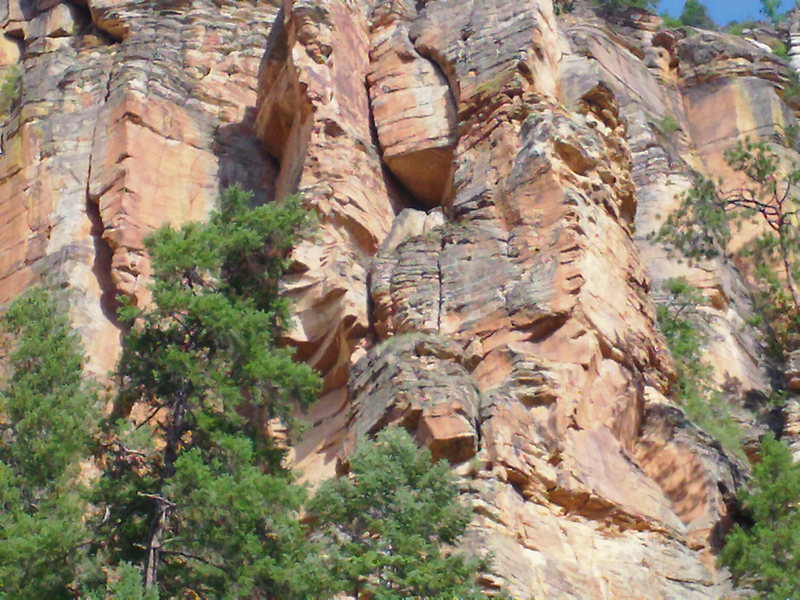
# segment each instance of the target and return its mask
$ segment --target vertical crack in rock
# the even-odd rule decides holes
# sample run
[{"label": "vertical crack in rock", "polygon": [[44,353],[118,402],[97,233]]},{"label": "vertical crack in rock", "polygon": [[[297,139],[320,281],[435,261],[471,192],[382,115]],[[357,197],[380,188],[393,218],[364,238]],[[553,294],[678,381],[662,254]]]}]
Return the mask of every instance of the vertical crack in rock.
[{"label": "vertical crack in rock", "polygon": [[436,259],[437,263],[438,283],[438,297],[436,329],[437,333],[441,333],[441,324],[444,301],[443,270],[441,260],[441,255],[444,250],[446,237],[442,234],[440,247]]},{"label": "vertical crack in rock", "polygon": [[114,284],[112,274],[112,268],[113,250],[103,236],[105,228],[101,218],[98,203],[90,198],[87,190],[86,203],[86,212],[91,224],[90,234],[93,240],[94,256],[92,269],[101,291],[100,303],[103,314],[119,331],[124,329],[117,316],[117,309],[119,305],[117,298],[119,291]]},{"label": "vertical crack in rock", "polygon": [[[122,332],[124,328],[117,315],[117,311],[119,304],[117,297],[120,292],[113,281],[113,249],[104,236],[105,228],[99,205],[102,194],[94,199],[90,192],[94,154],[93,150],[89,153],[85,192],[85,210],[91,226],[90,233],[93,243],[94,256],[92,266],[92,271],[97,281],[101,294],[99,300],[100,306],[103,314],[113,326]],[[100,110],[107,105],[111,93],[112,69],[110,66],[106,74],[106,92]],[[98,127],[99,118],[95,117],[91,139],[93,147]]]},{"label": "vertical crack in rock", "polygon": [[301,191],[307,206],[320,216],[319,236],[301,243],[294,251],[295,269],[285,282],[288,295],[296,301],[295,320],[284,341],[298,349],[298,354],[324,375],[324,393],[346,385],[352,356],[368,346],[370,325],[365,289],[370,262],[391,228],[401,195],[386,174],[386,170],[373,143],[370,121],[369,98],[364,85],[369,69],[369,24],[362,6],[339,0],[323,0],[309,3],[287,3],[269,38],[268,49],[259,73],[256,132],[264,148],[281,162],[275,195]]}]

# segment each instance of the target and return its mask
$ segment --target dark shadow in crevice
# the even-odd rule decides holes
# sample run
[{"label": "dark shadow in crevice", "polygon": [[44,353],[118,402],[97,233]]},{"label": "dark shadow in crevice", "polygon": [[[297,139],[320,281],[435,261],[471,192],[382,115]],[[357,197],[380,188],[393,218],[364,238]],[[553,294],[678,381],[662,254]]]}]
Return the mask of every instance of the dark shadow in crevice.
[{"label": "dark shadow in crevice", "polygon": [[274,200],[276,183],[280,167],[278,161],[271,157],[262,147],[255,133],[254,127],[256,112],[255,107],[248,107],[241,122],[218,126],[215,133],[213,151],[218,160],[218,188],[220,195],[228,187],[234,184],[239,184],[245,189],[253,192],[256,202],[262,204]]},{"label": "dark shadow in crevice", "polygon": [[109,46],[115,45],[122,41],[115,38],[107,32],[102,29],[95,23],[94,18],[88,5],[77,0],[64,0],[64,4],[72,8],[78,25],[77,31],[71,36],[79,45],[84,37],[89,35],[93,36],[104,45]]},{"label": "dark shadow in crevice", "polygon": [[94,256],[92,271],[101,290],[100,301],[101,310],[110,323],[123,334],[127,332],[127,327],[119,320],[117,312],[119,307],[119,291],[113,282],[112,269],[113,250],[103,236],[104,227],[97,203],[87,197],[86,206],[86,212],[91,224],[90,234],[93,242]]}]

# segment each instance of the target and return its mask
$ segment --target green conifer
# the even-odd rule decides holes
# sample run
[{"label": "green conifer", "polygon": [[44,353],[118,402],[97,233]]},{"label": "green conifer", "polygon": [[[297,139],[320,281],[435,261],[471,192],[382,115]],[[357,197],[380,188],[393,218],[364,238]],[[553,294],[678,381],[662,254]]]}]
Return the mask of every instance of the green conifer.
[{"label": "green conifer", "polygon": [[291,349],[278,347],[278,339],[289,320],[289,304],[278,292],[279,280],[289,266],[288,255],[307,217],[296,198],[251,208],[252,196],[234,186],[224,193],[221,207],[206,224],[191,223],[176,231],[165,226],[146,240],[153,266],[152,307],[141,311],[126,306],[122,317],[132,322],[118,370],[121,402],[146,408],[145,417],[112,439],[99,494],[109,513],[99,527],[109,562],[129,561],[142,567],[147,589],[159,588],[166,597],[195,593],[200,597],[247,598],[255,591],[268,597],[293,598],[301,587],[291,572],[303,561],[304,536],[296,516],[303,494],[280,463],[284,453],[266,433],[268,421],[275,416],[288,421],[293,404],[308,405],[316,396],[320,378],[307,366],[293,361]]},{"label": "green conifer", "polygon": [[733,530],[726,538],[720,561],[729,567],[736,578],[750,584],[768,600],[800,600],[800,512],[797,507],[800,502],[800,464],[793,462],[789,448],[770,434],[762,440],[760,461],[754,465],[751,487],[740,492],[740,499],[752,522],[746,526],[736,525]]},{"label": "green conifer", "polygon": [[66,315],[50,291],[36,286],[12,302],[0,323],[5,347],[3,382],[0,392],[0,553],[0,594],[8,600],[68,599],[74,597],[73,580],[80,561],[84,558],[89,535],[82,521],[87,509],[85,489],[79,481],[80,464],[89,458],[93,432],[97,422],[97,396],[83,378],[83,355],[79,339],[71,329]]},{"label": "green conifer", "polygon": [[458,501],[458,489],[447,463],[443,461],[433,464],[429,450],[419,450],[405,429],[389,428],[379,432],[374,441],[365,441],[350,457],[351,476],[332,479],[323,484],[310,504],[309,511],[317,520],[315,537],[324,549],[321,569],[334,592],[344,592],[356,597],[368,597],[377,600],[397,600],[414,597],[437,599],[471,599],[484,598],[475,582],[475,574],[486,567],[485,561],[446,551],[461,538],[470,519],[470,509]]}]

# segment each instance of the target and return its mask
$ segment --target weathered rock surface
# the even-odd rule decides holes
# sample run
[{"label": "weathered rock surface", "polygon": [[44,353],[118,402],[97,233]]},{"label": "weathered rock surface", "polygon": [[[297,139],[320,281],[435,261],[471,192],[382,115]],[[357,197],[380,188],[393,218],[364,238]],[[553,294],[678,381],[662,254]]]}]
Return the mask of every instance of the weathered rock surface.
[{"label": "weathered rock surface", "polygon": [[[149,272],[142,239],[157,226],[205,218],[222,186],[237,181],[265,197],[272,185],[272,163],[257,150],[250,123],[256,100],[257,75],[269,25],[277,12],[273,6],[223,2],[174,2],[157,6],[142,0],[91,0],[87,8],[67,2],[8,1],[8,16],[0,23],[6,35],[18,41],[22,74],[18,105],[2,128],[3,154],[0,163],[0,203],[5,212],[0,235],[0,301],[11,298],[30,283],[44,277],[72,291],[74,321],[86,340],[93,370],[103,375],[114,366],[119,345],[118,327],[114,318],[115,295],[121,292],[141,302],[147,299],[145,283]],[[12,51],[3,53],[8,62],[18,59]]]},{"label": "weathered rock surface", "polygon": [[[664,280],[683,275],[704,291],[712,340],[707,355],[741,420],[758,436],[758,401],[769,390],[769,369],[759,335],[746,324],[750,313],[746,281],[730,261],[684,264],[649,238],[700,173],[735,181],[721,154],[744,135],[780,140],[797,120],[780,97],[788,81],[786,65],[754,44],[722,34],[663,31],[658,17],[634,10],[610,26],[585,7],[556,21],[550,0],[374,0],[285,0],[276,3],[223,0],[89,0],[85,1],[0,2],[0,68],[21,65],[21,95],[2,127],[0,172],[0,303],[43,277],[73,291],[73,319],[85,339],[95,372],[113,367],[121,333],[112,313],[118,292],[145,304],[149,268],[143,240],[155,227],[205,218],[221,188],[238,181],[265,200],[297,192],[319,219],[318,233],[298,246],[285,290],[295,301],[295,320],[284,341],[325,376],[324,395],[306,417],[312,427],[294,449],[297,466],[312,483],[335,473],[362,437],[399,422],[454,466],[476,510],[467,547],[494,553],[496,573],[483,581],[521,598],[701,599],[734,597],[729,580],[715,568],[713,553],[730,521],[730,503],[748,468],[690,422],[669,395],[675,374],[654,314]],[[792,403],[787,430],[797,436],[797,407]]]},{"label": "weathered rock surface", "polygon": [[390,228],[396,207],[401,201],[401,194],[389,183],[372,137],[369,101],[365,81],[370,66],[368,10],[366,5],[330,0],[323,2],[285,2],[272,31],[261,70],[256,131],[264,147],[281,163],[275,189],[278,196],[299,191],[320,217],[319,240],[302,243],[296,252],[297,272],[286,282],[289,294],[297,299],[296,324],[286,337],[298,350],[298,355],[324,374],[326,390],[336,389],[347,383],[349,365],[369,332],[366,283],[369,260]]},{"label": "weathered rock surface", "polygon": [[419,203],[428,207],[441,205],[451,187],[453,151],[457,140],[455,102],[447,80],[437,63],[419,53],[410,36],[409,26],[418,14],[412,2],[378,3],[372,17],[370,57],[371,65],[368,77],[371,108],[384,162],[397,178],[412,192]]}]

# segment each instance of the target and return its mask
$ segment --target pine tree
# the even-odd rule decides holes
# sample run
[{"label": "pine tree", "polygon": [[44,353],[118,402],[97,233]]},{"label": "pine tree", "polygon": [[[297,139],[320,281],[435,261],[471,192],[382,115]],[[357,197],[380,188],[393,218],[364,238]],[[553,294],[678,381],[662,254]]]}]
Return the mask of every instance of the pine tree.
[{"label": "pine tree", "polygon": [[761,8],[760,12],[774,23],[776,23],[781,20],[782,16],[779,12],[781,0],[760,0]]},{"label": "pine tree", "polygon": [[351,476],[332,479],[322,485],[308,508],[316,520],[315,539],[324,547],[322,567],[332,591],[379,600],[398,600],[411,597],[451,599],[484,598],[475,584],[475,573],[487,567],[483,560],[472,560],[445,550],[461,538],[470,519],[470,509],[458,502],[458,489],[447,462],[432,464],[429,450],[419,450],[405,429],[389,428],[379,432],[374,441],[366,441],[350,456]]},{"label": "pine tree", "polygon": [[80,464],[90,456],[93,431],[97,424],[97,396],[83,377],[83,356],[80,342],[53,293],[37,286],[14,300],[3,317],[1,325],[6,349],[3,384],[0,390],[0,551],[0,594],[9,600],[74,598],[73,581],[80,562],[84,559],[89,535],[82,521],[87,510],[86,491],[79,481]]},{"label": "pine tree", "polygon": [[679,250],[690,259],[714,257],[724,253],[733,228],[750,219],[760,222],[764,231],[740,250],[740,255],[750,257],[757,286],[754,295],[757,311],[764,316],[773,336],[773,350],[780,357],[800,345],[800,295],[796,282],[800,272],[800,235],[798,231],[798,203],[800,199],[800,165],[782,165],[775,150],[764,142],[753,142],[748,139],[737,144],[726,152],[725,157],[730,165],[745,176],[745,183],[727,191],[707,179],[700,179],[695,187],[686,194],[678,210],[670,215],[656,238]]},{"label": "pine tree", "polygon": [[234,186],[223,194],[220,210],[205,224],[189,224],[178,230],[163,227],[145,241],[153,263],[152,307],[141,311],[127,306],[122,316],[133,323],[118,369],[121,405],[146,407],[146,416],[108,440],[107,472],[98,489],[109,516],[99,527],[106,546],[99,549],[111,564],[125,560],[142,566],[147,589],[160,588],[166,597],[195,593],[200,597],[246,598],[254,593],[291,599],[306,582],[293,574],[304,553],[304,535],[296,517],[303,495],[281,464],[283,452],[266,433],[268,421],[277,416],[287,421],[294,402],[307,406],[316,396],[320,378],[306,365],[293,362],[291,350],[276,345],[289,320],[289,304],[279,295],[278,282],[290,264],[286,256],[307,218],[297,199],[250,208],[251,195]]},{"label": "pine tree", "polygon": [[740,500],[752,523],[746,526],[736,525],[733,530],[726,538],[720,561],[729,567],[736,578],[748,582],[768,600],[800,600],[800,512],[797,507],[800,502],[800,464],[793,462],[790,450],[786,445],[768,434],[762,442],[759,462],[754,465],[751,488],[740,492]]},{"label": "pine tree", "polygon": [[139,569],[128,563],[124,563],[111,571],[109,581],[102,591],[85,592],[82,596],[82,600],[158,600],[159,596],[156,588],[145,590]]},{"label": "pine tree", "polygon": [[679,18],[683,25],[706,29],[713,29],[714,23],[708,13],[707,7],[698,0],[686,0],[681,14]]}]

